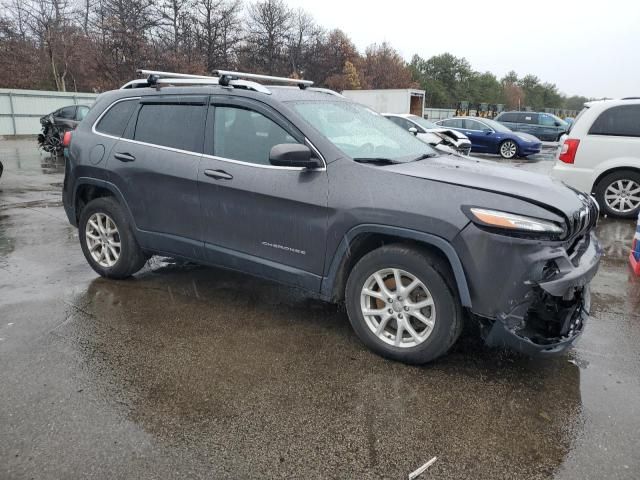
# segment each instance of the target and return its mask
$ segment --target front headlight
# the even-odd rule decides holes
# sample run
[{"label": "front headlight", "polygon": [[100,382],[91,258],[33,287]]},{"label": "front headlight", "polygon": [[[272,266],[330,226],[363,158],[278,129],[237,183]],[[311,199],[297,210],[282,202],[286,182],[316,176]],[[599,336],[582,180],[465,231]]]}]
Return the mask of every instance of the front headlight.
[{"label": "front headlight", "polygon": [[516,232],[548,235],[554,237],[561,237],[565,232],[564,228],[556,223],[549,221],[505,212],[475,207],[469,209],[471,220],[475,223],[487,227],[491,227]]}]

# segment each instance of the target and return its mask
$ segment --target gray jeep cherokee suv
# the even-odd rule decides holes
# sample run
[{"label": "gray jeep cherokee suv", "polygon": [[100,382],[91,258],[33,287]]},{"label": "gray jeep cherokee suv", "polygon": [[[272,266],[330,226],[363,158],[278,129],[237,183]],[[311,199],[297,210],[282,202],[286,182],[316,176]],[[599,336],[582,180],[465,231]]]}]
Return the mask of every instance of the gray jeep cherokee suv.
[{"label": "gray jeep cherokee suv", "polygon": [[589,311],[589,283],[595,274],[602,251],[593,233],[599,210],[589,198],[550,178],[483,161],[442,154],[375,112],[329,91],[308,87],[266,86],[223,74],[211,85],[174,86],[182,82],[150,77],[146,86],[103,93],[72,136],[64,181],[64,206],[70,222],[79,228],[80,245],[89,264],[101,276],[119,279],[135,274],[154,253],[237,270],[298,287],[333,302],[344,301],[351,324],[362,342],[379,354],[408,363],[424,363],[443,355],[457,341],[465,316],[478,322],[488,345],[507,346],[527,354],[554,354],[566,350],[582,332]]}]

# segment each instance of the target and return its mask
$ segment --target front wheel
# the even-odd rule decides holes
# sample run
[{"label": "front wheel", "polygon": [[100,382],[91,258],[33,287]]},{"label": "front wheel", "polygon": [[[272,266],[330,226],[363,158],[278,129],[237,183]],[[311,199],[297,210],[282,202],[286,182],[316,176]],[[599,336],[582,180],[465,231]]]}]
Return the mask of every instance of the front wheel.
[{"label": "front wheel", "polygon": [[140,248],[120,204],[114,199],[110,197],[103,197],[92,200],[84,207],[81,213],[78,227],[81,246],[86,259],[92,268],[101,276],[120,279],[129,277],[141,269],[146,261],[146,257]]},{"label": "front wheel", "polygon": [[447,267],[437,258],[424,251],[399,245],[389,245],[370,252],[361,259],[350,272],[345,293],[345,301],[350,322],[361,341],[371,349],[384,357],[412,364],[422,364],[433,360],[446,353],[458,338],[462,330],[462,309],[453,284],[453,278]]},{"label": "front wheel", "polygon": [[601,208],[602,212],[612,217],[625,218],[637,218],[640,211],[640,173],[629,170],[620,170],[612,173],[603,178],[597,185],[595,190],[596,198]]},{"label": "front wheel", "polygon": [[502,157],[506,159],[513,159],[517,154],[518,147],[516,143],[512,140],[506,140],[501,143],[499,148],[499,152]]}]

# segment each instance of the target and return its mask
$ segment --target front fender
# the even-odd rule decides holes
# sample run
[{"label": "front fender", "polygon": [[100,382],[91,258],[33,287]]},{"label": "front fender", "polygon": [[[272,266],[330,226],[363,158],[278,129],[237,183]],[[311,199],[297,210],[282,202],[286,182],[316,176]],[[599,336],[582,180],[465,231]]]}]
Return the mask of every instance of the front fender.
[{"label": "front fender", "polygon": [[321,286],[321,295],[327,298],[332,298],[335,286],[338,279],[343,262],[349,254],[351,245],[356,238],[363,234],[382,234],[417,241],[431,246],[439,250],[448,260],[453,272],[460,297],[461,303],[464,307],[472,308],[470,292],[465,274],[460,260],[453,246],[446,240],[438,236],[414,230],[397,227],[373,224],[362,224],[352,228],[347,232],[338,246],[331,262],[327,275],[323,278]]}]

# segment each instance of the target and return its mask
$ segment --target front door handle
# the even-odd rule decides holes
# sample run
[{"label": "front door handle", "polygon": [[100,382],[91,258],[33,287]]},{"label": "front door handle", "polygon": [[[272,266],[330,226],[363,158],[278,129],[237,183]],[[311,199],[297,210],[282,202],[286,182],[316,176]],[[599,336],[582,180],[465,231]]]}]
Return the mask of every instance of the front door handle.
[{"label": "front door handle", "polygon": [[114,154],[114,157],[119,160],[125,162],[131,162],[135,160],[135,156],[125,152],[119,152]]},{"label": "front door handle", "polygon": [[222,170],[219,170],[205,169],[204,172],[205,175],[212,178],[217,179],[229,180],[234,179],[232,175]]}]

